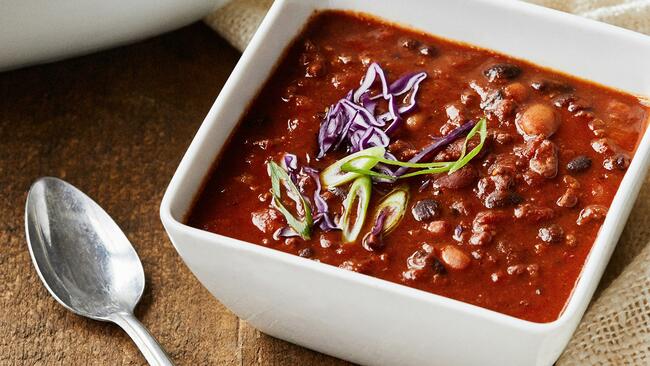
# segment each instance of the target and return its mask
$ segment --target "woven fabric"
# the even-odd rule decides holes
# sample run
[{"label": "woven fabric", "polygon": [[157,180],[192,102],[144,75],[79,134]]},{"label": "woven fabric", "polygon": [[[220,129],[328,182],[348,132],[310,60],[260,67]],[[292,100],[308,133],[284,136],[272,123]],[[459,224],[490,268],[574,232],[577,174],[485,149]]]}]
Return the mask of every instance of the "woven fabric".
[{"label": "woven fabric", "polygon": [[[650,239],[650,176],[645,181],[628,222],[593,300],[568,346],[558,361],[557,366],[610,365],[650,365],[650,245],[646,245]],[[620,26],[650,35],[650,0],[528,0],[529,2]],[[234,0],[208,17],[205,21],[238,49],[243,50],[247,44],[272,3],[272,0]]]}]

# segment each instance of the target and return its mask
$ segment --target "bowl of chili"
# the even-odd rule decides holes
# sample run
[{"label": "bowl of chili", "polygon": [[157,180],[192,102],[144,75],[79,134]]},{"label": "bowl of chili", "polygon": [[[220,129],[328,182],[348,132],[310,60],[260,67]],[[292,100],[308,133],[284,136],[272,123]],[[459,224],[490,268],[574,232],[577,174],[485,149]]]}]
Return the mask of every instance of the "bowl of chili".
[{"label": "bowl of chili", "polygon": [[619,236],[647,170],[650,154],[650,135],[647,131],[649,85],[647,60],[650,56],[650,42],[647,36],[519,2],[455,1],[413,1],[398,7],[393,1],[285,1],[276,1],[205,120],[174,175],[161,204],[161,219],[177,251],[199,280],[227,307],[265,333],[360,364],[550,365],[558,358],[586,309]]}]

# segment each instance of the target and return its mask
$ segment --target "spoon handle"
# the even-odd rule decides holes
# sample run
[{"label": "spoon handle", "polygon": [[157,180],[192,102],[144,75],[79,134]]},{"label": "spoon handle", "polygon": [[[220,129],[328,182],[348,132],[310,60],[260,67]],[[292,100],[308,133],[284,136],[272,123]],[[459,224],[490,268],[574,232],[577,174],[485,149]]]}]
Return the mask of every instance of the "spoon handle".
[{"label": "spoon handle", "polygon": [[133,314],[122,312],[114,314],[111,318],[112,321],[118,325],[130,336],[141,352],[147,361],[152,366],[174,366],[174,364],[160,345],[144,326]]}]

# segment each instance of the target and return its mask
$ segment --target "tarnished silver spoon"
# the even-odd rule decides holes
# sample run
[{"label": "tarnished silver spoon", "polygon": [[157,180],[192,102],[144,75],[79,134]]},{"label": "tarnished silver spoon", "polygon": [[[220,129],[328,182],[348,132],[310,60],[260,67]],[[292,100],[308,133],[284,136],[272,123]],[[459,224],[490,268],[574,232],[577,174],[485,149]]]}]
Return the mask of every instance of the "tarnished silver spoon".
[{"label": "tarnished silver spoon", "polygon": [[150,365],[174,365],[159,344],[132,313],[144,290],[144,272],[138,256],[127,238],[110,216],[95,202],[75,187],[60,179],[45,177],[33,183],[27,198],[25,218],[26,233],[29,250],[39,276],[51,295],[62,305],[74,313],[97,320],[114,322],[124,329],[137,345]]}]

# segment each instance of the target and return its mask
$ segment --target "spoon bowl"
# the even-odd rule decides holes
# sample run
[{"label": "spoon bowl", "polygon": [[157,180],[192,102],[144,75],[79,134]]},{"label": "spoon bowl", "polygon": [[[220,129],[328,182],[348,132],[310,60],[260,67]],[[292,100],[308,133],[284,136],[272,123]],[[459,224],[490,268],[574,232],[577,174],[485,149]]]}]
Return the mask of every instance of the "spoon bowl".
[{"label": "spoon bowl", "polygon": [[114,322],[121,326],[134,340],[150,363],[156,365],[171,365],[171,362],[155,340],[132,314],[143,292],[145,281],[143,268],[137,254],[128,239],[113,220],[100,206],[78,189],[66,182],[57,178],[45,177],[35,182],[30,189],[26,204],[25,222],[28,247],[38,274],[50,294],[62,305],[76,314],[97,320]]}]

